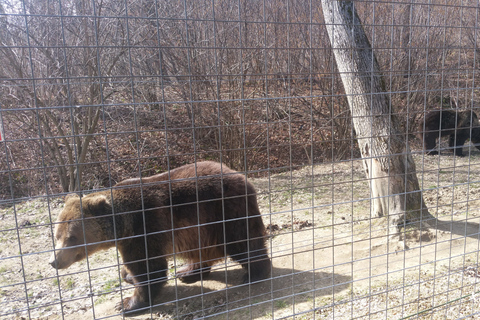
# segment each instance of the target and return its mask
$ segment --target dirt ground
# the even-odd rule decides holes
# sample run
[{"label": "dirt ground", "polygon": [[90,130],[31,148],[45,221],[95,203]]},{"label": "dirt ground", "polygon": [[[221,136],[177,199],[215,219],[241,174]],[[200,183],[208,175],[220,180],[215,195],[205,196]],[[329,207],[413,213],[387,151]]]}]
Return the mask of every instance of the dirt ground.
[{"label": "dirt ground", "polygon": [[[229,260],[215,266],[210,276],[201,283],[187,285],[179,282],[173,277],[174,264],[170,262],[172,275],[155,307],[145,312],[127,316],[132,319],[191,319],[204,318],[227,319],[277,319],[294,317],[298,319],[455,319],[479,313],[479,263],[480,152],[473,150],[470,157],[458,158],[448,153],[437,156],[415,155],[419,180],[429,212],[439,219],[428,221],[429,228],[408,227],[402,232],[407,248],[388,236],[385,218],[370,217],[369,189],[360,161],[349,161],[311,166],[263,178],[249,179],[257,188],[259,201],[270,236],[268,244],[273,265],[272,278],[261,283],[242,285],[243,269]],[[58,319],[80,319],[95,318],[122,319],[113,308],[122,296],[130,296],[132,287],[125,283],[120,284],[118,263],[122,261],[114,249],[94,255],[85,261],[58,272],[47,264],[53,245],[50,220],[55,219],[62,207],[62,199],[51,199],[48,203],[43,197],[2,209],[0,215],[0,318]]]}]

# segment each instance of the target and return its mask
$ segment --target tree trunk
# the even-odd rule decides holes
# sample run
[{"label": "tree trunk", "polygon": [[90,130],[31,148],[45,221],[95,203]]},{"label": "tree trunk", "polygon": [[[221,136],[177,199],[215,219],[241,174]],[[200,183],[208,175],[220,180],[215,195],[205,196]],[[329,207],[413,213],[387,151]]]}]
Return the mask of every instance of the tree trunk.
[{"label": "tree trunk", "polygon": [[432,218],[425,205],[416,175],[415,164],[406,143],[407,136],[399,130],[399,123],[393,114],[388,96],[385,92],[384,83],[373,51],[355,9],[352,1],[322,0],[323,12],[328,33],[336,61],[346,93],[351,112],[365,171],[370,183],[372,202],[372,213],[379,216],[388,215],[391,230],[395,235],[407,221],[422,221],[426,218]]}]

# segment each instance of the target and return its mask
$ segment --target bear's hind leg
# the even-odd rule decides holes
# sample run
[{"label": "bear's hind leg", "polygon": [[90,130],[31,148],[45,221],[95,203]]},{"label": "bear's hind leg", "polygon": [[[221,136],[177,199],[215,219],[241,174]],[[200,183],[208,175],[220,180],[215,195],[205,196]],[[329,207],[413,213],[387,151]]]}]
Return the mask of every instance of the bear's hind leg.
[{"label": "bear's hind leg", "polygon": [[250,262],[241,266],[248,271],[244,276],[243,283],[247,283],[259,281],[266,279],[270,276],[271,268],[271,261],[268,255],[262,239],[258,241],[261,242],[261,248],[257,245],[252,251],[252,245],[250,245]]},{"label": "bear's hind leg", "polygon": [[249,283],[264,280],[270,276],[271,268],[271,261],[267,253],[263,238],[258,238],[249,241],[249,245],[247,248],[247,241],[238,243],[231,245],[227,245],[227,253],[233,260],[238,262],[247,272],[243,278],[243,283]]},{"label": "bear's hind leg", "polygon": [[211,264],[205,263],[202,264],[198,263],[189,263],[184,267],[180,269],[177,273],[177,278],[179,278],[182,282],[190,284],[199,281],[203,278],[204,279],[208,276],[211,270]]}]

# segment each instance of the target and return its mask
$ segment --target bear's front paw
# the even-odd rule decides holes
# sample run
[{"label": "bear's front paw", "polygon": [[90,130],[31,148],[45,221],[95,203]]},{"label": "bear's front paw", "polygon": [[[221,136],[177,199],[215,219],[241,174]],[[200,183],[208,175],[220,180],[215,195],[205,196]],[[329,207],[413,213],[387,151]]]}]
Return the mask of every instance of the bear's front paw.
[{"label": "bear's front paw", "polygon": [[137,309],[148,307],[148,304],[144,302],[140,301],[133,296],[132,297],[128,297],[123,299],[124,300],[116,304],[115,309],[117,311],[129,312],[134,311],[141,311]]}]

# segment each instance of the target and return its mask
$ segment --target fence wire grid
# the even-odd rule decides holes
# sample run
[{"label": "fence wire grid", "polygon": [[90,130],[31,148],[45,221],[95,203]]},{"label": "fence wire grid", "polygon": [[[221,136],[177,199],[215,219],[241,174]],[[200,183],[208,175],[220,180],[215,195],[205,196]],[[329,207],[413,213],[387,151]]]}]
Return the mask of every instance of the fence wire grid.
[{"label": "fence wire grid", "polygon": [[[372,100],[384,94],[387,113],[375,114],[373,102],[360,114],[348,103],[355,100],[342,81],[342,73],[328,34],[329,24],[321,6],[333,1],[308,0],[201,0],[0,0],[0,318],[20,319],[475,319],[479,317],[480,127],[479,120],[479,0],[354,1],[355,23],[366,34],[382,80],[383,92],[361,92]],[[399,196],[404,210],[415,196],[421,206],[404,214],[391,204],[380,211],[378,205]],[[359,147],[365,141],[370,146],[381,140],[389,146],[384,153]],[[383,178],[375,175],[368,163],[387,163]],[[381,115],[391,119],[378,127],[373,124]],[[377,180],[384,185],[387,196],[374,188]],[[362,134],[362,124],[369,124],[369,135]],[[399,162],[404,175],[393,174]],[[378,133],[381,127],[391,131],[388,136]],[[365,50],[352,44],[348,50]]]}]

